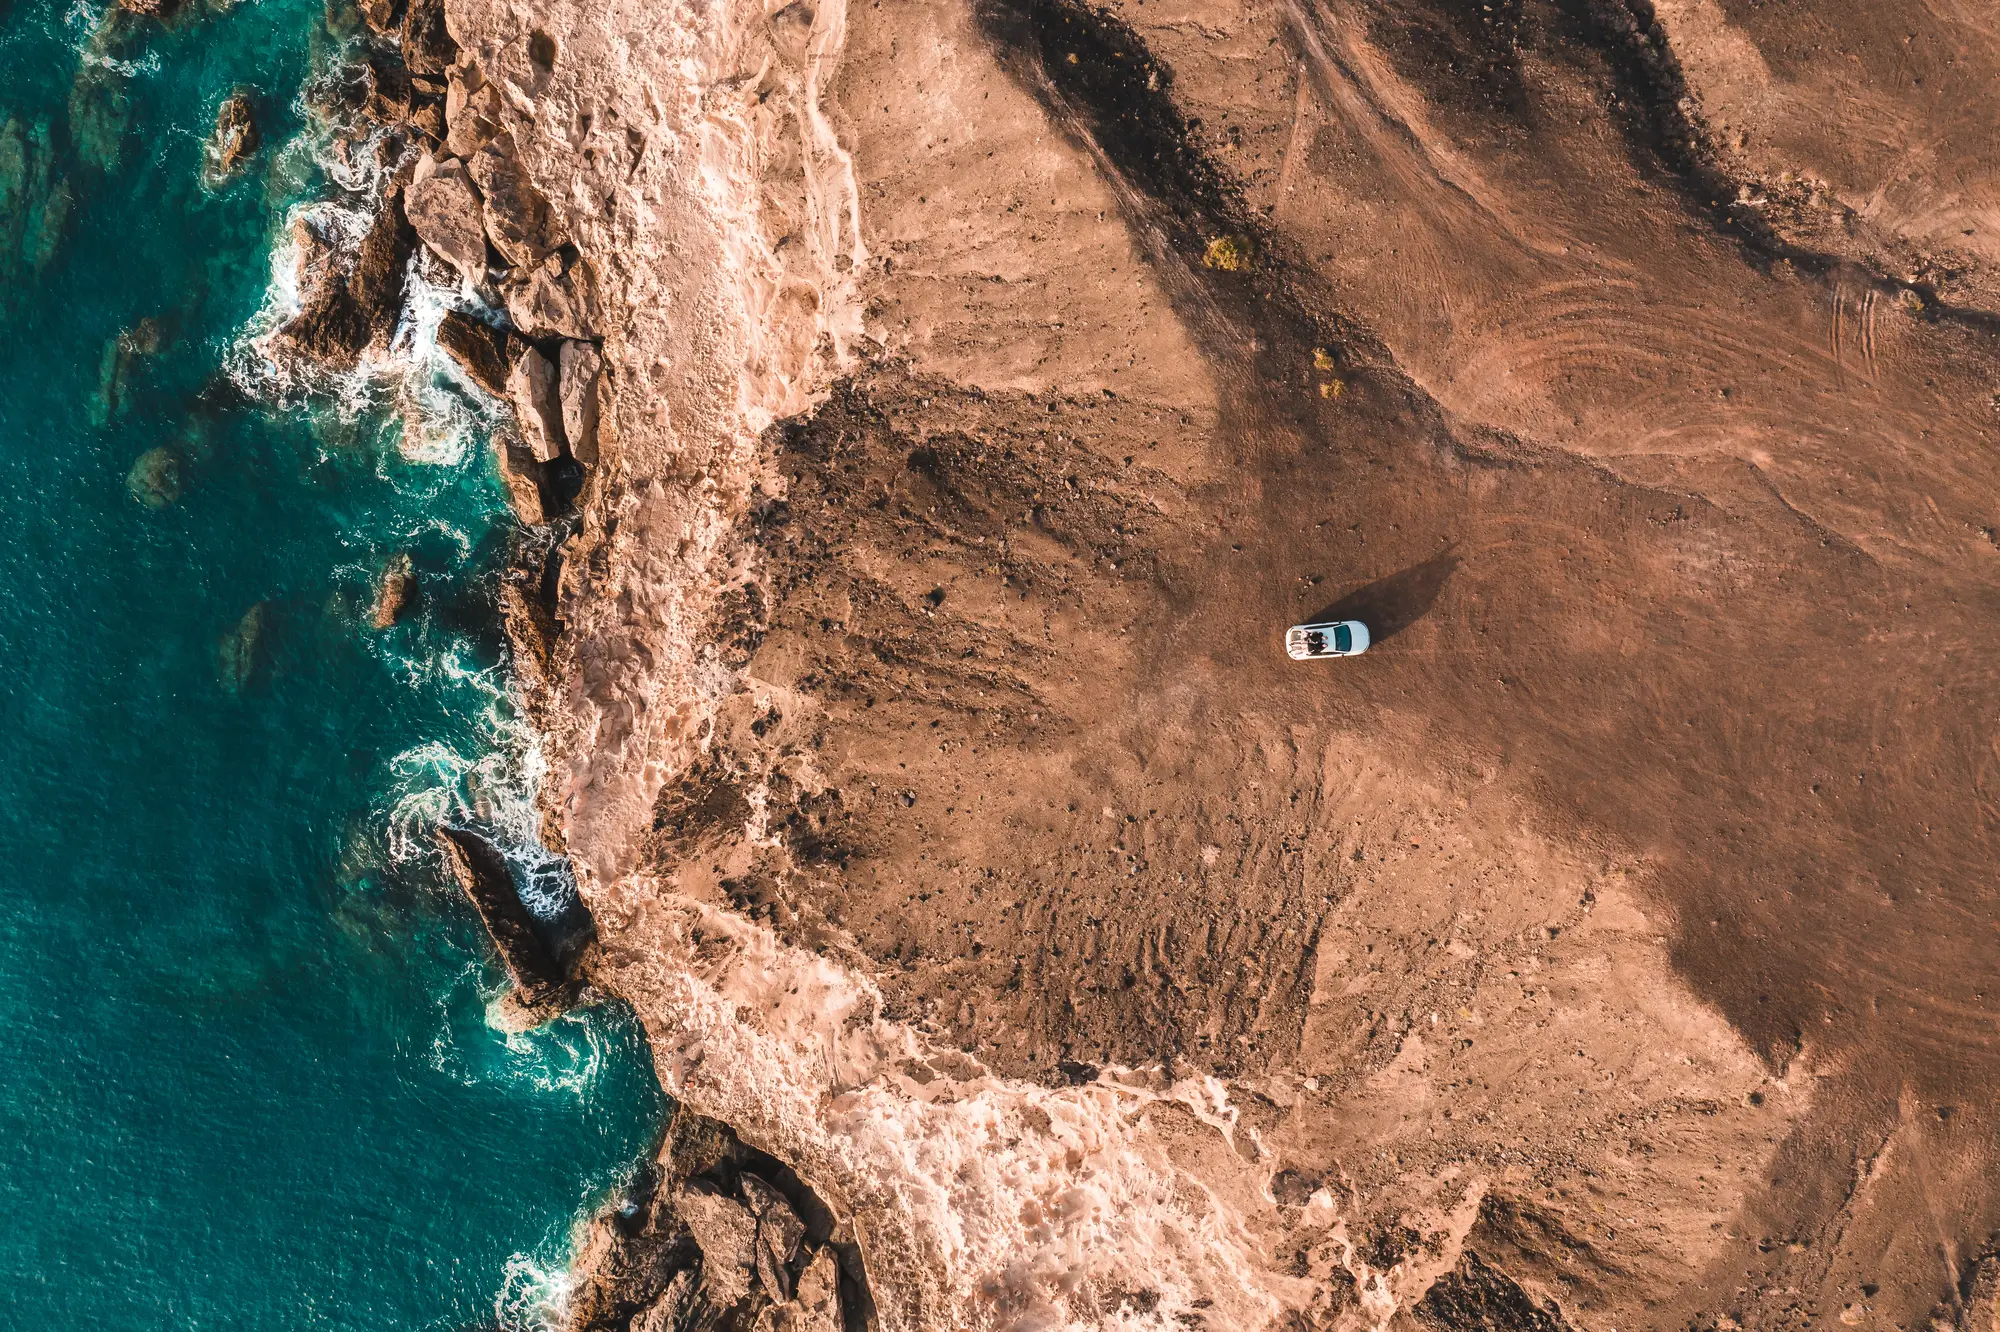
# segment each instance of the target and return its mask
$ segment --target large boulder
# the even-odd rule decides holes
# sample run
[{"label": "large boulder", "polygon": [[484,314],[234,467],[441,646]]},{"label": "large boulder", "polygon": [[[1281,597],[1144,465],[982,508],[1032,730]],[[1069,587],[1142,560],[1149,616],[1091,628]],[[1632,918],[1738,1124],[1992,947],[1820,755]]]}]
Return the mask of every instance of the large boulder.
[{"label": "large boulder", "polygon": [[501,290],[513,323],[527,336],[541,338],[594,339],[598,337],[595,286],[589,266],[579,258],[565,264],[561,253],[548,255],[542,262],[527,270],[515,270]]},{"label": "large boulder", "polygon": [[756,1220],[742,1204],[718,1194],[691,1189],[682,1192],[675,1198],[675,1210],[692,1233],[701,1252],[703,1290],[713,1307],[726,1311],[748,1296],[754,1261]]},{"label": "large boulder", "polygon": [[378,582],[370,616],[370,623],[377,631],[386,631],[395,625],[414,598],[416,586],[413,562],[407,553],[395,555],[386,565]]},{"label": "large boulder", "polygon": [[305,91],[308,104],[329,119],[364,133],[368,121],[387,128],[400,125],[410,112],[414,95],[409,73],[393,53],[365,45],[356,49],[351,59],[328,77],[314,80]]},{"label": "large boulder", "polygon": [[487,255],[483,202],[464,163],[454,158],[427,167],[421,164],[405,194],[404,211],[419,240],[469,280],[478,283],[485,275]]},{"label": "large boulder", "polygon": [[204,181],[212,187],[220,185],[238,172],[242,166],[261,147],[261,135],[255,120],[254,107],[248,90],[239,88],[226,99],[218,110],[215,129],[205,148]]},{"label": "large boulder", "polygon": [[823,1246],[812,1258],[797,1281],[795,1303],[787,1310],[793,1315],[787,1324],[789,1332],[838,1332],[843,1325],[838,1296],[838,1269],[833,1249]]},{"label": "large boulder", "polygon": [[547,521],[548,511],[541,494],[542,465],[534,459],[525,446],[511,439],[503,433],[496,433],[493,438],[496,467],[504,487],[511,510],[524,526],[539,526]]},{"label": "large boulder", "polygon": [[400,206],[399,187],[391,185],[382,205],[343,273],[341,252],[326,235],[303,221],[294,225],[294,238],[298,246],[301,311],[277,331],[276,341],[290,351],[335,368],[350,367],[370,344],[386,343],[400,315],[406,265],[416,241]]},{"label": "large boulder", "polygon": [[412,74],[442,76],[457,58],[458,48],[446,25],[443,0],[410,0],[402,26],[401,49],[405,65]]},{"label": "large boulder", "polygon": [[598,436],[603,359],[597,347],[588,342],[565,341],[559,350],[558,361],[560,395],[564,433],[572,456],[580,463],[595,464],[598,460]]},{"label": "large boulder", "polygon": [[435,832],[436,842],[451,872],[479,915],[523,999],[533,1008],[547,1010],[561,1005],[567,977],[559,959],[543,938],[521,898],[508,863],[491,840],[466,828],[440,827]]},{"label": "large boulder", "polygon": [[503,133],[474,153],[468,161],[468,169],[483,198],[486,232],[498,251],[511,267],[531,269],[566,241],[546,198],[539,192],[518,155],[511,134]]},{"label": "large boulder", "polygon": [[563,452],[562,420],[556,369],[542,353],[528,346],[515,362],[507,380],[508,397],[513,406],[520,433],[532,456],[539,462],[548,463],[560,458]]},{"label": "large boulder", "polygon": [[359,12],[370,31],[379,36],[399,34],[404,12],[401,0],[359,0]]},{"label": "large boulder", "polygon": [[407,262],[416,240],[404,218],[397,186],[391,185],[385,194],[383,204],[360,244],[348,287],[374,334],[386,334],[392,330],[400,313]]},{"label": "large boulder", "polygon": [[446,150],[458,157],[469,158],[499,135],[504,127],[501,116],[502,101],[498,88],[486,80],[478,66],[469,64],[451,69],[448,76],[444,104]]},{"label": "large boulder", "polygon": [[457,311],[450,311],[443,316],[438,326],[436,337],[438,345],[460,368],[474,384],[495,397],[507,397],[507,378],[515,353],[514,344],[508,333]]},{"label": "large boulder", "polygon": [[757,1227],[754,1263],[759,1282],[773,1301],[784,1301],[791,1297],[790,1264],[805,1236],[805,1226],[785,1198],[773,1186],[746,1172],[740,1182],[746,1204],[757,1220]]}]

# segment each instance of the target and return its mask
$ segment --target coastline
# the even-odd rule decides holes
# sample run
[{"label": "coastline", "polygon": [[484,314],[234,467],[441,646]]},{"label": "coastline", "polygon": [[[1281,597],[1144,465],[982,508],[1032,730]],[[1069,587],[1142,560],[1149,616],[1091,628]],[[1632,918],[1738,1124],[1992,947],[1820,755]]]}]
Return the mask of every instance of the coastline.
[{"label": "coastline", "polygon": [[[1553,381],[1515,397],[1505,319],[1469,329],[1376,276],[1403,261],[1379,195],[1432,226],[1416,289],[1471,236],[1493,290],[1565,290],[1660,259],[1675,291],[1729,290],[1774,330],[1818,311],[1829,265],[1746,265],[1740,238],[1683,237],[1684,218],[1652,210],[1659,168],[1705,186],[1708,167],[1547,121],[1532,125],[1637,222],[1614,237],[1590,206],[1549,221],[1545,180],[1503,155],[1472,164],[1362,36],[1298,6],[1244,11],[1198,39],[1174,16],[1043,0],[938,8],[887,0],[851,32],[844,6],[449,3],[444,139],[455,161],[505,143],[422,238],[510,295],[487,306],[590,313],[486,378],[516,404],[519,441],[499,443],[526,524],[557,532],[503,599],[516,676],[548,749],[541,842],[567,857],[598,932],[581,972],[639,1014],[677,1123],[653,1171],[581,1240],[570,1315],[591,1332],[671,1328],[688,1316],[814,1327],[1446,1326],[1480,1308],[1527,1329],[1704,1309],[1687,1273],[1732,1270],[1761,1187],[1818,1116],[1843,1113],[1804,1028],[1761,1025],[1771,994],[1683,917],[1742,865],[1663,834],[1659,808],[1704,827],[1698,792],[1660,793],[1620,757],[1656,743],[1652,688],[1671,693],[1682,730],[1734,742],[1695,654],[1618,693],[1656,601],[1712,625],[1716,551],[1846,588],[1854,541],[1703,495],[1699,458],[1629,460],[1611,445],[1652,425],[1637,414],[1585,447],[1586,407]],[[1300,676],[1258,649],[1271,624],[1354,614],[1383,631],[1371,659],[1339,677]],[[596,446],[572,497],[532,485],[566,445],[555,402],[584,341],[603,360]],[[1618,647],[1541,630],[1613,614],[1569,568],[1577,546],[1635,587]],[[1771,420],[1806,419],[1845,386],[1837,283],[1832,371],[1758,383]],[[1913,364],[1968,382],[1962,329],[1908,301]],[[1563,95],[1633,89],[1620,27],[1606,66],[1582,65]],[[1696,420],[1739,393],[1735,365],[1706,364]],[[1776,681],[1815,629],[1798,620],[1790,649],[1738,643]],[[1619,315],[1614,349],[1652,328],[1650,293]],[[1573,715],[1624,741],[1572,745]],[[1524,693],[1513,656],[1553,667]]]},{"label": "coastline", "polygon": [[[450,0],[443,11],[471,80],[495,94],[469,111],[506,139],[596,294],[605,371],[599,455],[576,492],[576,524],[503,602],[517,677],[551,754],[541,798],[543,844],[567,857],[598,932],[580,972],[639,1014],[677,1122],[655,1170],[580,1241],[568,1315],[589,1332],[670,1327],[702,1310],[826,1328],[833,1307],[797,1300],[818,1252],[838,1255],[841,1322],[849,1331],[1047,1324],[1260,1326],[1297,1315],[1340,1326],[1380,1323],[1429,1300],[1543,1301],[1480,1262],[1505,1165],[1410,1170],[1366,1188],[1286,1159],[1286,1123],[1321,1117],[1318,1081],[1229,1049],[1183,1058],[1139,1033],[1091,1048],[1040,1039],[1029,1061],[1014,1051],[1046,1018],[949,1023],[887,987],[877,922],[837,917],[839,841],[893,828],[895,804],[870,833],[855,788],[836,789],[817,757],[839,711],[807,690],[772,601],[820,576],[784,566],[822,543],[894,551],[905,539],[871,536],[828,459],[882,435],[889,494],[930,479],[934,506],[1012,494],[1057,548],[1014,559],[1007,581],[1122,618],[1153,574],[1125,550],[1151,504],[1106,469],[1117,440],[1194,424],[1198,436],[1264,417],[1252,390],[1182,375],[1182,366],[1241,361],[1259,377],[1324,338],[1339,376],[1395,382],[1378,346],[1325,311],[1288,306],[1273,350],[1263,263],[1206,264],[1204,227],[1245,227],[1221,184],[1173,231],[1036,71],[1060,8],[996,46],[991,16],[900,14],[948,53],[922,71],[979,108],[1016,164],[993,185],[1052,207],[1010,223],[1015,307],[962,315],[861,240],[860,190],[825,83],[844,55],[841,6],[652,11],[555,3],[524,10]],[[1093,706],[995,667],[944,664],[986,654],[944,643],[897,693],[959,696],[941,752],[1026,725],[1038,700],[1058,728],[1079,726]],[[1706,1087],[1753,1085],[1751,1061],[1710,1012],[1675,996],[1612,1042],[1611,1059],[1633,1061],[1653,1032],[1678,1029]],[[1261,1012],[1302,1010],[1319,947],[1313,930],[1286,924],[1235,1041],[1254,1040]],[[826,1218],[786,1259],[760,1270],[758,1180],[784,1171],[790,1215]],[[1154,483],[1192,515],[1227,470],[1207,461]],[[860,332],[863,282],[928,333]],[[1627,924],[1604,936],[1627,966],[1664,976],[1652,942]],[[972,460],[1007,439],[1039,456],[1019,474],[980,472]],[[912,194],[922,185],[922,134],[878,168]],[[1670,1078],[1642,1074],[1625,1094],[1653,1114],[1682,1095]],[[958,518],[953,543],[1033,549],[1027,538]],[[1588,880],[1558,918],[1580,927],[1596,899],[1626,903],[1618,886]],[[1049,238],[1098,280],[1033,269]],[[1170,156],[1187,128],[1131,91],[1161,121],[1146,130]],[[1080,639],[1128,670],[1127,643],[1083,624]],[[1045,498],[1046,479],[1066,473],[1085,499],[1074,511]],[[1288,895],[1245,915],[1291,920],[1305,905]],[[914,250],[914,218],[894,212],[879,225]],[[1123,291],[1094,311],[1090,288],[1121,272]],[[802,517],[819,490],[831,521],[822,537]],[[1062,434],[1019,429],[1028,413],[1061,416]],[[1031,660],[1040,650],[1002,614],[997,624]],[[968,428],[977,445],[917,443]],[[1137,425],[1094,420],[1139,402]],[[1689,1169],[1705,1137],[1696,1131],[1673,1169]],[[1734,1206],[1726,1192],[1695,1205],[1706,1216]],[[1019,709],[976,702],[997,685]],[[994,378],[995,331],[1012,341]],[[877,75],[900,57],[876,45]],[[892,638],[919,663],[933,650]]]}]

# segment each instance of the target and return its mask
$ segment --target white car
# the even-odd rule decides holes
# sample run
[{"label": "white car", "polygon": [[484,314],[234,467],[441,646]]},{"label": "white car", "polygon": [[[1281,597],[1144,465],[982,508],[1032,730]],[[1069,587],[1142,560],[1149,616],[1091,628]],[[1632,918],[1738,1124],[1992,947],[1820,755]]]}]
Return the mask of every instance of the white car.
[{"label": "white car", "polygon": [[1371,641],[1367,625],[1355,620],[1310,623],[1292,626],[1287,632],[1285,642],[1287,653],[1293,660],[1308,660],[1330,657],[1345,657],[1359,655],[1367,650]]}]

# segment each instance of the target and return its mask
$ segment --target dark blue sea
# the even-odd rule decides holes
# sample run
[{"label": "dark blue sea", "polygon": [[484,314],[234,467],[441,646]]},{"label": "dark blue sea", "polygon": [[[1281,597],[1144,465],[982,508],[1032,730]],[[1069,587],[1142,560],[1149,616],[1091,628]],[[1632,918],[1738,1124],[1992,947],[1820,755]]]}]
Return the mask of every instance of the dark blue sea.
[{"label": "dark blue sea", "polygon": [[[483,444],[481,405],[440,379],[283,383],[249,345],[273,309],[273,258],[296,208],[340,196],[299,91],[339,51],[320,0],[242,0],[106,37],[97,4],[0,0],[0,507],[8,533],[0,562],[0,1279],[7,1327],[103,1330],[451,1329],[535,1323],[568,1256],[573,1223],[620,1183],[657,1135],[665,1107],[630,1015],[602,1006],[511,1037],[486,1020],[503,980],[469,908],[445,887],[425,837],[437,818],[474,819],[510,836],[522,868],[559,896],[562,873],[531,846],[537,751],[510,692],[491,605],[513,536]],[[264,144],[245,172],[212,189],[202,181],[203,146],[221,102],[240,86],[253,96]],[[403,556],[418,592],[403,622],[379,632],[368,615],[379,572]]]}]

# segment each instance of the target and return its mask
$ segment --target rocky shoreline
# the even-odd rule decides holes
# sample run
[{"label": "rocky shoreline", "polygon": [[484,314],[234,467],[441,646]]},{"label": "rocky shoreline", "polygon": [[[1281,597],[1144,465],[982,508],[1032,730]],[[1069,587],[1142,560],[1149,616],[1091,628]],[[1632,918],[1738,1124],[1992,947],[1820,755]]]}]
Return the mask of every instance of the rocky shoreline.
[{"label": "rocky shoreline", "polygon": [[[520,533],[497,602],[514,676],[535,723],[550,727],[561,633],[555,595],[578,512],[618,446],[596,273],[524,166],[504,119],[500,90],[450,35],[440,0],[363,0],[351,18],[351,56],[308,94],[316,111],[335,129],[335,153],[380,183],[371,218],[357,237],[303,220],[292,228],[298,310],[268,334],[267,353],[338,372],[387,353],[405,308],[404,274],[414,261],[443,286],[462,279],[478,308],[446,310],[437,323],[436,344],[470,385],[509,408],[510,422],[488,444]],[[590,1222],[578,1248],[565,1316],[575,1332],[679,1332],[684,1329],[838,1332],[875,1326],[861,1252],[851,1225],[783,1162],[742,1142],[728,1126],[678,1105],[665,1142],[625,1191]],[[557,940],[526,908],[507,862],[490,838],[471,827],[439,826],[433,839],[454,882],[473,905],[513,982],[496,1020],[515,1030],[540,1025],[584,999],[592,961],[586,911],[583,946]],[[232,99],[220,113],[208,170],[221,177],[258,144],[248,101]],[[392,563],[382,577],[371,621],[391,625],[414,588],[406,567]],[[560,821],[544,817],[544,843],[560,849]],[[530,61],[554,59],[531,41]]]}]

